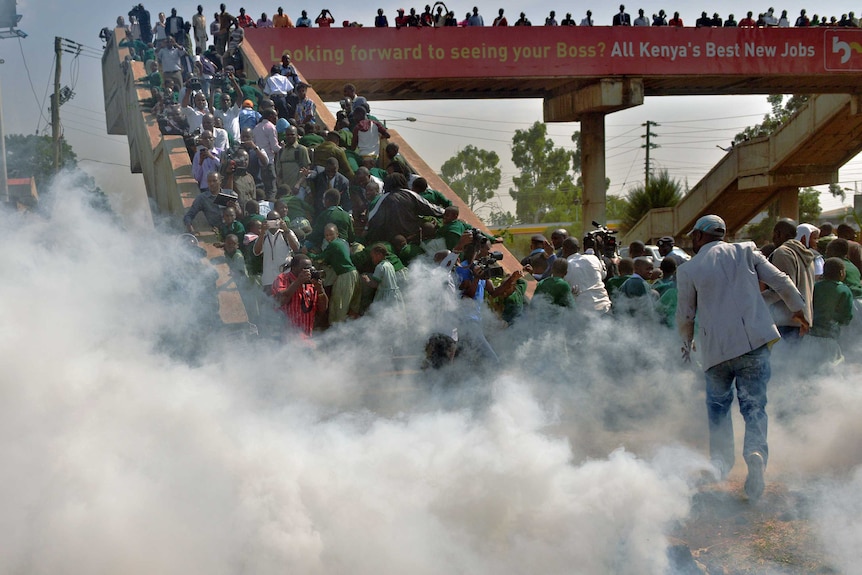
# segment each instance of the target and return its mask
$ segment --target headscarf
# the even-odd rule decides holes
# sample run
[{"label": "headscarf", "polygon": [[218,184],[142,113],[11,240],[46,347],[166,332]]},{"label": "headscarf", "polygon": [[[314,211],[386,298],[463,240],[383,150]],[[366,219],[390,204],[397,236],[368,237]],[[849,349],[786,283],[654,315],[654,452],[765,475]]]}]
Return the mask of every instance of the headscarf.
[{"label": "headscarf", "polygon": [[819,235],[819,228],[811,224],[804,223],[797,226],[796,240],[799,241],[807,248],[809,247],[810,239],[811,234],[816,231]]}]

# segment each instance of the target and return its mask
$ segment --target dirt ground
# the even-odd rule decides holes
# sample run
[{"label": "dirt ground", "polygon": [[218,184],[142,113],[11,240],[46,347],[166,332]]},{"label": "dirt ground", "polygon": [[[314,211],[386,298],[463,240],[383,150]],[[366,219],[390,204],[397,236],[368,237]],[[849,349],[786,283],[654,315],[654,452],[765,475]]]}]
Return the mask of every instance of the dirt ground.
[{"label": "dirt ground", "polygon": [[743,494],[743,477],[732,477],[727,481],[702,487],[693,499],[691,513],[688,519],[673,530],[669,554],[676,572],[682,575],[705,573],[712,575],[785,574],[790,575],[839,573],[830,564],[812,531],[808,515],[808,502],[802,493],[792,491],[782,484],[767,481],[767,487],[760,501],[752,505]]}]

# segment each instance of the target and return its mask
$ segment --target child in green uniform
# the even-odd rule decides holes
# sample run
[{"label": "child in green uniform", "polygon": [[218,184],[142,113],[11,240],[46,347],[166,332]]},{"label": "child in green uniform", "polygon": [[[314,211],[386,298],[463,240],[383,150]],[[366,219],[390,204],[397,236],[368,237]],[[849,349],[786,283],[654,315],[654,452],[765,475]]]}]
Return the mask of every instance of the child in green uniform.
[{"label": "child in green uniform", "polygon": [[572,288],[564,278],[568,272],[568,260],[561,258],[557,258],[552,265],[552,275],[540,281],[537,286],[534,293],[534,298],[543,295],[549,299],[552,304],[563,307],[574,308],[575,304]]},{"label": "child in green uniform", "polygon": [[337,224],[329,223],[324,228],[324,237],[328,244],[320,254],[309,254],[310,259],[314,262],[322,262],[327,264],[336,275],[329,304],[329,321],[330,325],[346,320],[349,309],[358,309],[359,290],[357,289],[358,273],[351,260],[350,247],[345,240],[339,237]]},{"label": "child in green uniform", "polygon": [[387,260],[389,253],[388,248],[382,244],[375,244],[370,250],[371,259],[375,266],[374,272],[372,276],[363,276],[363,281],[376,290],[374,298],[374,303],[383,302],[396,302],[403,311],[404,305],[403,298],[397,282],[395,270],[391,262]]},{"label": "child in green uniform", "polygon": [[245,235],[245,228],[237,219],[236,209],[229,207],[223,211],[223,220],[218,229],[219,236],[223,241],[212,244],[218,248],[224,248],[224,240],[228,235],[232,234],[240,238]]},{"label": "child in green uniform", "polygon": [[822,360],[833,363],[840,362],[843,358],[839,343],[841,327],[849,324],[853,316],[853,296],[849,287],[843,283],[846,275],[844,261],[836,257],[825,260],[823,279],[815,283],[813,295],[813,319],[809,334],[818,340]]}]

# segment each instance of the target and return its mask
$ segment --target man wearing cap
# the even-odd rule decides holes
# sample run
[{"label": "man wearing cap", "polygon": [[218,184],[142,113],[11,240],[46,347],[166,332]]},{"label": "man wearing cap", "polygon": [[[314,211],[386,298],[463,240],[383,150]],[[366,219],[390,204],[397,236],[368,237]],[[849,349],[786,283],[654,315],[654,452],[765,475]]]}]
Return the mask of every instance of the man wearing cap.
[{"label": "man wearing cap", "polygon": [[530,247],[531,251],[525,258],[521,260],[521,265],[530,265],[535,279],[540,280],[550,276],[552,264],[557,258],[553,245],[541,234],[536,234],[531,237]]},{"label": "man wearing cap", "polygon": [[752,502],[760,498],[764,488],[763,474],[768,460],[766,390],[771,373],[769,345],[780,337],[760,291],[759,282],[769,285],[789,307],[804,333],[809,325],[804,316],[805,303],[790,278],[766,260],[751,243],[740,244],[724,242],[726,223],[715,214],[700,217],[690,233],[695,256],[677,270],[678,304],[676,320],[683,343],[683,360],[689,361],[695,335],[695,315],[698,323],[697,345],[705,375],[711,459],[723,479],[734,465],[734,440],[730,410],[734,395],[733,386],[735,382],[741,412],[746,425],[743,454],[749,470],[744,490]]},{"label": "man wearing cap", "polygon": [[240,132],[245,129],[254,129],[262,118],[261,114],[254,109],[254,103],[249,98],[243,101],[242,107],[238,115],[238,121]]},{"label": "man wearing cap", "polygon": [[664,258],[669,258],[675,261],[678,267],[686,261],[683,257],[678,254],[673,252],[673,249],[675,244],[674,237],[666,236],[659,239],[656,243],[660,255]]}]

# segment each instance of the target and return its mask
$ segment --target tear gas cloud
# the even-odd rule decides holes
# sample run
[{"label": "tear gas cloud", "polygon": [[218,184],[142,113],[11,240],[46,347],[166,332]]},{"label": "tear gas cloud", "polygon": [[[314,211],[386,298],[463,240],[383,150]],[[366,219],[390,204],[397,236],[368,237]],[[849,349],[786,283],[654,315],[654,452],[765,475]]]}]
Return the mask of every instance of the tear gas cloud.
[{"label": "tear gas cloud", "polygon": [[[386,314],[341,325],[320,336],[315,350],[294,342],[279,344],[210,329],[200,319],[212,311],[213,289],[199,262],[165,233],[125,233],[112,215],[90,210],[80,193],[60,187],[51,218],[1,213],[0,222],[10,231],[0,291],[0,342],[4,351],[0,406],[0,527],[4,536],[1,573],[284,573],[573,573],[666,573],[666,534],[688,515],[694,475],[708,467],[701,373],[679,365],[677,337],[669,330],[601,320],[540,321],[539,312],[504,331],[486,316],[486,332],[502,361],[489,369],[460,363],[432,373],[414,370],[427,335],[450,328],[458,306],[441,299],[437,270],[416,268],[406,291],[410,320]],[[847,446],[858,432],[859,395],[847,369],[798,384],[788,375],[770,396],[784,411],[772,420],[769,481],[782,476],[807,488],[827,473],[858,508],[858,453]],[[836,521],[820,522],[837,560],[862,544],[862,529],[844,529],[842,540],[831,536]],[[859,518],[825,497],[819,507],[825,518],[843,514],[848,524]],[[397,366],[392,356],[412,358]]]}]

